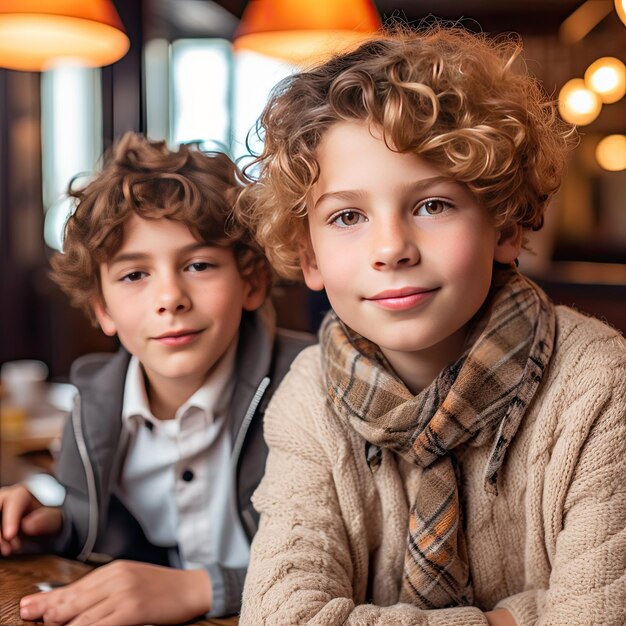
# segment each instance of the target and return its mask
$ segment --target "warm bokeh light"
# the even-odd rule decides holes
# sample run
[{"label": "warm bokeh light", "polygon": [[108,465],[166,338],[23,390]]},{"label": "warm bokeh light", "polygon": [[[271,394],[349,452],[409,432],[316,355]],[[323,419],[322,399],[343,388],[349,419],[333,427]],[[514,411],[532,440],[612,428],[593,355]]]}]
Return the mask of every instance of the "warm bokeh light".
[{"label": "warm bokeh light", "polygon": [[614,57],[601,57],[589,66],[585,73],[584,77],[586,86],[598,94],[603,103],[614,103],[623,97],[626,92],[626,67],[623,62]]},{"label": "warm bokeh light", "polygon": [[268,0],[251,0],[246,7],[234,40],[234,50],[247,50],[279,58],[294,64],[306,64],[324,61],[330,55],[355,47],[381,28],[381,22],[372,0]]},{"label": "warm bokeh light", "polygon": [[579,3],[579,5],[562,23],[559,29],[559,37],[562,43],[569,46],[577,43],[584,39],[612,10],[610,0],[597,1],[591,0],[587,0]]},{"label": "warm bokeh light", "polygon": [[596,148],[596,159],[599,165],[604,169],[610,171],[621,171],[626,169],[626,136],[617,134],[607,136],[599,142]]},{"label": "warm bokeh light", "polygon": [[571,79],[562,88],[559,94],[558,105],[559,111],[564,120],[577,125],[585,125],[594,121],[600,113],[602,103],[598,95],[593,91],[587,88],[583,79]]},{"label": "warm bokeh light", "polygon": [[626,25],[626,0],[615,0],[615,8],[618,15],[622,22]]},{"label": "warm bokeh light", "polygon": [[48,69],[61,62],[68,62],[87,67],[97,67],[110,64],[118,60],[128,51],[130,43],[111,0],[65,0],[61,2],[54,0],[1,0],[0,5],[0,67],[26,71],[40,71]]}]

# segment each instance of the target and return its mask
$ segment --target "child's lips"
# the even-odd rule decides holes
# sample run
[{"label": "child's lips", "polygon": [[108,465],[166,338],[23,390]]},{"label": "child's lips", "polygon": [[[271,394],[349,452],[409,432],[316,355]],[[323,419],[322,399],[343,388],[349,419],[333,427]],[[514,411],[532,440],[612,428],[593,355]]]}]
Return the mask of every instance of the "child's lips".
[{"label": "child's lips", "polygon": [[394,311],[401,311],[410,309],[430,298],[437,290],[437,288],[409,287],[393,290],[387,290],[365,299],[382,308]]},{"label": "child's lips", "polygon": [[181,346],[189,344],[196,340],[203,331],[204,330],[189,330],[185,330],[168,332],[152,338],[155,340],[164,345],[171,346]]}]

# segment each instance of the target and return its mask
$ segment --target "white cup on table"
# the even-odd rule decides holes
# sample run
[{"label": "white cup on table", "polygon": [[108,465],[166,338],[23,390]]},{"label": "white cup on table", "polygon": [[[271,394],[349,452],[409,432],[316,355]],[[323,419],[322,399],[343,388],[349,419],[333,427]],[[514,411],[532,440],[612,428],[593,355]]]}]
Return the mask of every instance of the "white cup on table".
[{"label": "white cup on table", "polygon": [[43,403],[45,389],[44,384],[48,375],[48,367],[44,362],[37,360],[17,360],[5,362],[0,368],[0,377],[6,396],[6,401],[15,407],[22,409],[27,413],[31,412]]}]

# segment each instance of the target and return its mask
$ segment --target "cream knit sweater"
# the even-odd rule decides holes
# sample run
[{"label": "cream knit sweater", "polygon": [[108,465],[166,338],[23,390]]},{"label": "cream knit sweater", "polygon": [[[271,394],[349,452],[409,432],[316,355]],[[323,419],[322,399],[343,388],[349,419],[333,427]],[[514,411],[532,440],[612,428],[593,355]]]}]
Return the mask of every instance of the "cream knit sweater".
[{"label": "cream knit sweater", "polygon": [[484,489],[484,472],[490,447],[468,448],[460,456],[466,530],[476,607],[425,611],[398,602],[407,534],[408,504],[416,491],[421,472],[385,449],[380,467],[373,475],[366,462],[364,440],[334,414],[326,402],[319,346],[311,347],[300,355],[267,409],[265,431],[270,450],[265,477],[252,500],[261,514],[260,530],[255,538],[244,593],[240,626],[304,624],[471,626],[488,624],[481,611],[501,606],[510,610],[519,625],[626,626],[626,342],[615,330],[566,308],[557,307],[557,342],[549,370],[509,449],[499,479],[499,495],[494,497]]}]

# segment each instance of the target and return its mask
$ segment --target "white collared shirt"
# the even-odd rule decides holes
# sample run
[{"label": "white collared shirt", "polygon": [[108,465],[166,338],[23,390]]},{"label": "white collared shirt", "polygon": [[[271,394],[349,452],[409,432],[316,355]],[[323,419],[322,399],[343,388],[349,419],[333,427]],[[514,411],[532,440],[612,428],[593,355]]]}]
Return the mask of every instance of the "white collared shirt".
[{"label": "white collared shirt", "polygon": [[115,493],[140,524],[148,540],[155,545],[167,547],[178,546],[183,568],[190,569],[217,562],[228,567],[245,567],[249,559],[249,545],[236,510],[236,492],[231,464],[231,438],[227,420],[227,413],[234,387],[234,371],[237,340],[218,363],[207,382],[180,407],[173,420],[160,420],[154,417],[150,410],[140,363],[135,357],[131,358],[127,372],[122,409],[122,422],[129,435],[128,447]]}]

